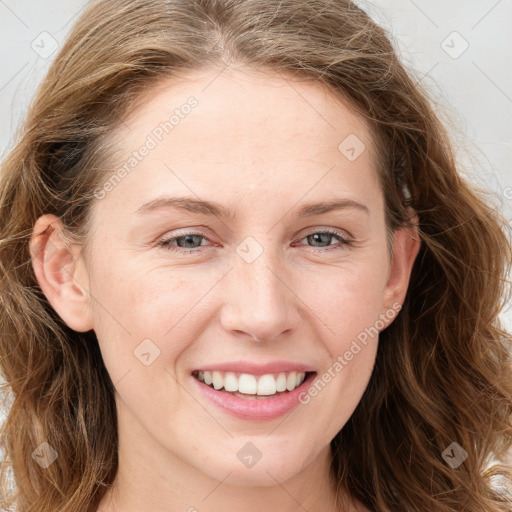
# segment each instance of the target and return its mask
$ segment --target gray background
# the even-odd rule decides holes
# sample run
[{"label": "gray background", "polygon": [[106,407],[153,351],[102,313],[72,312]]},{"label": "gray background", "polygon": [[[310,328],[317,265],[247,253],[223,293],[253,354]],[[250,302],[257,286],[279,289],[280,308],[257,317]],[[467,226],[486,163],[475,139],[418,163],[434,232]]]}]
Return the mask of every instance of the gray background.
[{"label": "gray background", "polygon": [[[512,122],[512,33],[509,29],[512,23],[512,2],[508,0],[428,0],[376,0],[370,4],[358,2],[378,22],[390,30],[404,61],[437,102],[437,112],[451,128],[452,140],[465,173],[475,184],[492,189],[495,193],[496,205],[508,219],[512,219],[512,181],[511,162]],[[0,0],[0,160],[6,155],[14,140],[14,134],[34,92],[56,52],[53,48],[61,45],[86,2],[82,0]],[[508,307],[502,316],[505,327],[512,332],[512,311]]]}]

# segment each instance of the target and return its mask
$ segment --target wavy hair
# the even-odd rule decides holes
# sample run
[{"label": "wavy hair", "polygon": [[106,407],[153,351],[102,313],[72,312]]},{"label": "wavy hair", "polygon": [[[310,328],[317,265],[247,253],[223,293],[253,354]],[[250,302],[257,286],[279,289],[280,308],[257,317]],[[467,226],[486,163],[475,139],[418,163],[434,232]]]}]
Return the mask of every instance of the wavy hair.
[{"label": "wavy hair", "polygon": [[[351,103],[368,122],[379,149],[379,176],[385,198],[387,228],[392,231],[412,221],[399,193],[405,183],[410,189],[409,206],[416,212],[422,245],[414,265],[405,302],[396,320],[381,333],[372,379],[352,416],[331,442],[332,456],[331,474],[339,489],[345,488],[373,511],[510,512],[512,472],[505,458],[512,445],[512,336],[500,326],[499,315],[510,293],[507,280],[512,250],[505,223],[485,192],[470,185],[460,176],[445,124],[435,115],[430,97],[400,61],[386,31],[349,0],[98,0],[89,3],[75,24],[40,85],[10,151],[0,168],[0,357],[7,415],[0,437],[4,458],[1,475],[3,509],[16,505],[17,512],[93,512],[116,476],[118,444],[114,387],[104,365],[94,331],[82,333],[71,330],[53,310],[38,285],[31,264],[29,242],[36,218],[50,212],[61,218],[71,239],[85,243],[90,232],[90,210],[96,189],[112,166],[106,135],[144,100],[143,91],[161,82],[186,76],[188,71],[236,64],[315,80]],[[42,442],[48,442],[59,455],[45,470],[31,456]],[[449,466],[442,453],[455,441],[467,452],[467,458],[456,468]]]}]

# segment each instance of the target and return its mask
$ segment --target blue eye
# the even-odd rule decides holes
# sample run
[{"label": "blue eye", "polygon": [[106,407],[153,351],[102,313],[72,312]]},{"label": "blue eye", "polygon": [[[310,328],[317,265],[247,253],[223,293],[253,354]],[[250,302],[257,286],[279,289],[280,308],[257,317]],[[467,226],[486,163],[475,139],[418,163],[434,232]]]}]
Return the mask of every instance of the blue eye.
[{"label": "blue eye", "polygon": [[193,232],[185,233],[179,236],[174,237],[161,240],[158,245],[172,251],[181,252],[191,252],[196,253],[203,252],[203,250],[196,250],[192,251],[182,250],[185,248],[191,249],[191,247],[186,247],[177,246],[173,244],[174,242],[186,239],[185,244],[193,244],[194,242],[190,240],[195,237],[196,240],[201,238],[206,239],[202,234]]},{"label": "blue eye", "polygon": [[[199,249],[191,246],[199,241],[199,248],[201,245],[200,239],[208,240],[205,236],[197,232],[188,232],[174,237],[163,239],[158,242],[158,246],[163,247],[171,251],[187,254],[203,253],[205,249]],[[338,244],[331,247],[323,248],[313,248],[313,252],[325,252],[335,250],[341,250],[346,246],[351,246],[353,241],[343,236],[340,231],[331,229],[325,229],[310,233],[300,240],[314,241],[324,243],[333,238],[338,239]],[[319,236],[322,240],[317,240]],[[174,245],[176,241],[179,245]]]},{"label": "blue eye", "polygon": [[352,246],[353,241],[345,237],[337,230],[327,229],[322,230],[313,232],[305,236],[302,240],[307,239],[310,241],[314,240],[318,242],[318,237],[323,238],[324,244],[326,240],[334,238],[338,240],[339,244],[338,245],[330,246],[324,249],[320,248],[313,248],[313,252],[323,252],[335,250],[340,250],[344,248],[344,246]]}]

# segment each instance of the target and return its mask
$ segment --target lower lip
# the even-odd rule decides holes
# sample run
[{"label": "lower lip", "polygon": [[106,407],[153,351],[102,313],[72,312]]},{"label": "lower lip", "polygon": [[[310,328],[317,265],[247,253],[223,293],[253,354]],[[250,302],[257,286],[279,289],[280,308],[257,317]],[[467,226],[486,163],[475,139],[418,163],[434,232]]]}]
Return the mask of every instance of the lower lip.
[{"label": "lower lip", "polygon": [[273,398],[255,399],[244,399],[223,391],[219,391],[214,389],[192,376],[191,377],[201,392],[217,406],[222,410],[238,418],[253,421],[269,420],[277,418],[289,412],[300,404],[299,397],[305,393],[315,378],[316,373],[310,373],[301,385],[293,390],[277,396]]}]

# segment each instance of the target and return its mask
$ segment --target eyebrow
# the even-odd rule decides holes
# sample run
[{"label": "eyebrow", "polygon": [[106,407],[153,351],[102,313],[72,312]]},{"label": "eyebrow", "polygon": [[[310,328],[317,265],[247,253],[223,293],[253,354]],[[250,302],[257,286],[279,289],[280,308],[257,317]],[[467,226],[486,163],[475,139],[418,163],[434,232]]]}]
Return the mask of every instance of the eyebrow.
[{"label": "eyebrow", "polygon": [[[166,196],[154,199],[144,204],[136,210],[136,214],[141,215],[148,214],[159,208],[173,208],[182,210],[193,213],[214,216],[220,218],[236,219],[236,215],[234,211],[218,203],[210,201],[202,200],[190,197]],[[306,217],[323,214],[331,211],[351,208],[360,210],[368,215],[370,212],[367,206],[354,200],[346,198],[336,198],[331,200],[315,203],[307,203],[302,205],[297,212],[297,217]]]}]

